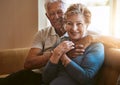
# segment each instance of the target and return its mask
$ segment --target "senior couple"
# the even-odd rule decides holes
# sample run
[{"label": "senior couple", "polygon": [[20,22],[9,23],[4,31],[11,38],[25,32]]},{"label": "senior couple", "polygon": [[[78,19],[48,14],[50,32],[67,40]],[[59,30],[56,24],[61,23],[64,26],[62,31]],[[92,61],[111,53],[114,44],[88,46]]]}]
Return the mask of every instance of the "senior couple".
[{"label": "senior couple", "polygon": [[37,33],[34,39],[33,44],[29,52],[24,65],[25,69],[21,71],[14,73],[3,79],[2,85],[53,85],[94,85],[94,78],[100,69],[104,61],[104,48],[103,44],[98,42],[94,42],[92,34],[88,33],[87,28],[89,26],[91,19],[91,13],[87,8],[87,7],[82,4],[74,4],[69,7],[68,8],[66,12],[66,4],[65,0],[45,0],[45,4],[46,14],[47,18],[51,21],[51,26],[41,30],[37,32]]}]

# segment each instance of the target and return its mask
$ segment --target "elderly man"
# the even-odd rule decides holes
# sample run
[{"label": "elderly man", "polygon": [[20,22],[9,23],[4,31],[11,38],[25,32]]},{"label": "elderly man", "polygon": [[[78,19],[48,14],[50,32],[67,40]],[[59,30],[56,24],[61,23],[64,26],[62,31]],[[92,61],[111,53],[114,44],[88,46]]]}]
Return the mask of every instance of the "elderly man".
[{"label": "elderly man", "polygon": [[[59,43],[59,39],[64,36],[65,36],[64,34],[66,33],[64,29],[63,28],[63,21],[64,23],[63,16],[66,9],[66,7],[65,0],[46,0],[45,3],[46,15],[49,20],[50,20],[51,24],[51,26],[46,28],[42,30],[37,33],[35,39],[34,38],[33,44],[29,52],[24,65],[25,69],[26,70],[24,70],[14,73],[3,79],[2,80],[2,84],[0,83],[2,85],[19,85],[17,84],[24,85],[36,85],[41,84],[41,70],[40,68],[44,66],[47,62],[49,59],[50,55],[52,55],[52,53],[51,53],[54,47]],[[83,54],[84,50],[83,45],[75,45],[76,49],[75,49],[68,53],[73,57],[82,54]],[[56,53],[59,55],[59,48]],[[53,59],[54,61],[57,59]]]}]

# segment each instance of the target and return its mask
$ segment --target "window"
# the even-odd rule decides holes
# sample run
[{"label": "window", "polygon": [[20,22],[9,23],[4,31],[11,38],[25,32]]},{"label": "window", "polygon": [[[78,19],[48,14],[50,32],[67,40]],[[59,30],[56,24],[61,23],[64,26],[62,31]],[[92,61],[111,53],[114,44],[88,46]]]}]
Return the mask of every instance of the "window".
[{"label": "window", "polygon": [[69,4],[74,3],[79,3],[79,2],[84,4],[88,7],[92,14],[91,24],[88,29],[93,31],[98,32],[101,34],[106,35],[110,35],[120,38],[120,33],[119,35],[120,29],[120,23],[119,25],[120,19],[120,10],[119,12],[120,6],[120,0],[77,0],[71,1],[73,0],[68,0]]},{"label": "window", "polygon": [[120,0],[117,0],[116,9],[116,15],[115,20],[116,18],[115,22],[116,20],[115,25],[115,36],[119,38],[120,38]]},{"label": "window", "polygon": [[48,22],[47,23],[47,18],[45,14],[44,1],[46,0],[38,0],[38,30],[39,30],[47,26]]},{"label": "window", "polygon": [[[109,19],[110,15],[110,6],[108,4],[108,0],[78,0],[76,1],[84,4],[88,7],[92,14],[91,23],[88,29],[89,30],[96,31],[94,32],[99,32],[99,33],[108,35],[109,33],[109,25],[110,17]],[[73,3],[73,1],[69,2],[72,3]]]},{"label": "window", "polygon": [[[119,10],[120,9],[120,0],[65,0],[68,1],[67,3],[69,3],[69,4],[73,4],[73,3],[82,3],[85,4],[90,10],[92,14],[92,19],[91,19],[92,21],[91,21],[91,25],[89,27],[88,30],[91,30],[99,33],[104,35],[111,35],[116,37],[120,37],[119,31],[120,32],[120,24],[119,23],[120,22],[120,11]],[[44,3],[44,0],[39,0],[39,26],[40,28],[47,25],[49,25],[49,22],[45,16],[45,13],[44,12],[41,12],[44,9],[44,5],[43,4]],[[43,7],[40,7],[40,6],[43,6]],[[43,21],[42,19],[44,19]],[[43,2],[41,3],[41,2]]]}]

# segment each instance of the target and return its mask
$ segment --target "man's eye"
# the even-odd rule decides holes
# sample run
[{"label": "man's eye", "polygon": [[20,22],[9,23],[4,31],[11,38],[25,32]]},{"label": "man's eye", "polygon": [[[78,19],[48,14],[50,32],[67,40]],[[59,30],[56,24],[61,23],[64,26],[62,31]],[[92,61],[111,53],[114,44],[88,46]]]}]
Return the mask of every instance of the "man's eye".
[{"label": "man's eye", "polygon": [[57,14],[63,14],[63,12],[62,11],[58,11]]},{"label": "man's eye", "polygon": [[55,13],[51,13],[48,15],[52,16],[56,14]]}]

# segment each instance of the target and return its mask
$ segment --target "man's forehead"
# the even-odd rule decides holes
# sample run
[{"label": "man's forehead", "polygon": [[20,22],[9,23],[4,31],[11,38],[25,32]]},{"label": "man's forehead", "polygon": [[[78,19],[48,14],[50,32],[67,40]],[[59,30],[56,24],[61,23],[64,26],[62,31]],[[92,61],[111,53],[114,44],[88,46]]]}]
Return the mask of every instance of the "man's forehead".
[{"label": "man's forehead", "polygon": [[56,7],[57,8],[64,7],[64,4],[60,2],[56,2],[52,3],[49,3],[48,5],[48,9],[50,9]]},{"label": "man's forehead", "polygon": [[57,3],[52,3],[48,5],[48,11],[51,11],[62,10],[64,11],[65,9],[65,5],[59,2],[55,2]]}]

